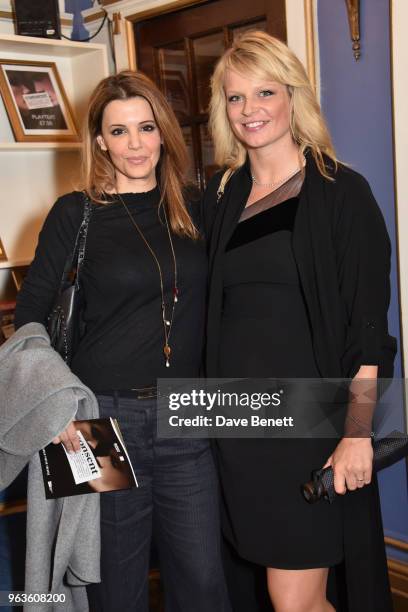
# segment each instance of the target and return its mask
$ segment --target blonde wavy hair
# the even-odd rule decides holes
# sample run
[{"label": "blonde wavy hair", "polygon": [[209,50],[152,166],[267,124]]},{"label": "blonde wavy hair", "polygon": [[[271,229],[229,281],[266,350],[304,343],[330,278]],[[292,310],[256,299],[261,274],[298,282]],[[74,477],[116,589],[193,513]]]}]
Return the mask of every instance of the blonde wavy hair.
[{"label": "blonde wavy hair", "polygon": [[83,132],[83,185],[86,192],[93,201],[104,204],[109,204],[108,194],[115,191],[115,170],[108,152],[102,151],[96,139],[101,134],[103,114],[107,105],[114,100],[125,100],[135,97],[142,97],[148,102],[151,108],[163,142],[157,173],[161,196],[160,205],[165,205],[171,229],[174,233],[196,239],[198,234],[185,205],[185,190],[187,183],[185,172],[189,165],[188,154],[181,129],[173,111],[163,94],[147,76],[140,72],[126,70],[103,79],[96,87],[89,101],[87,116]]},{"label": "blonde wavy hair", "polygon": [[290,97],[290,128],[293,139],[299,146],[300,154],[304,154],[306,149],[310,150],[322,175],[331,180],[329,168],[323,156],[324,154],[333,161],[336,170],[338,162],[329,132],[313,90],[303,65],[293,52],[281,41],[262,31],[252,31],[242,34],[221,57],[216,65],[211,81],[212,96],[210,103],[209,127],[213,138],[215,149],[215,162],[220,166],[226,166],[234,170],[242,165],[246,158],[246,149],[235,135],[228,120],[224,87],[225,70],[230,69],[242,75],[251,75],[251,77],[275,81],[286,86]]}]

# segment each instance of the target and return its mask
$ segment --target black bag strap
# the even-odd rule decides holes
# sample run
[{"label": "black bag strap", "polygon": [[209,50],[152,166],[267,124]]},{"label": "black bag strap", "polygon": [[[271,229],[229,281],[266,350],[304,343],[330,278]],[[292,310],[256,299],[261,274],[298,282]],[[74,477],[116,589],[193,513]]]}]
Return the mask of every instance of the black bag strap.
[{"label": "black bag strap", "polygon": [[83,219],[80,227],[78,233],[75,248],[76,248],[78,244],[78,254],[76,268],[75,285],[77,291],[79,288],[79,275],[81,270],[85,255],[86,241],[88,230],[92,209],[92,204],[89,198],[84,191],[84,208]]},{"label": "black bag strap", "polygon": [[67,286],[67,284],[72,284],[72,278],[75,277],[75,290],[79,290],[79,274],[81,269],[85,254],[86,241],[89,223],[92,210],[92,204],[89,198],[85,192],[82,192],[83,204],[84,202],[83,214],[81,223],[77,233],[72,253],[68,256],[63,273],[60,288],[60,294]]}]

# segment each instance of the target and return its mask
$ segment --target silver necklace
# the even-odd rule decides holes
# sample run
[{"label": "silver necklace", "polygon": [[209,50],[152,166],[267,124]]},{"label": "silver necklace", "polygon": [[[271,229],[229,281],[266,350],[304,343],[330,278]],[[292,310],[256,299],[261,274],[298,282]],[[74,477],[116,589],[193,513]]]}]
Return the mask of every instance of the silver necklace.
[{"label": "silver necklace", "polygon": [[257,180],[253,174],[251,174],[251,177],[254,184],[261,187],[266,187],[270,188],[277,187],[287,181],[300,171],[300,170],[299,166],[298,168],[290,174],[284,178],[279,181],[277,181],[269,183],[262,183]]}]

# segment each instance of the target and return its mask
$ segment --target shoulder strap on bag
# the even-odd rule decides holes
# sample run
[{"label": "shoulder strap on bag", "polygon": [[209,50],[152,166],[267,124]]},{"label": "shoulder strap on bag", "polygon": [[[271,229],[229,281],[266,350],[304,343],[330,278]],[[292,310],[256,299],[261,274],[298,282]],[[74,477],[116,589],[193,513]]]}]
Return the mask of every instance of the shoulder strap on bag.
[{"label": "shoulder strap on bag", "polygon": [[92,204],[85,192],[83,192],[81,197],[82,197],[84,206],[82,220],[75,239],[73,250],[67,258],[62,276],[60,288],[60,293],[66,289],[69,284],[72,284],[72,278],[75,277],[75,285],[76,291],[79,287],[79,272],[84,258],[85,252],[86,240],[89,222],[92,210]]},{"label": "shoulder strap on bag", "polygon": [[75,284],[77,291],[79,288],[79,275],[85,255],[86,240],[88,231],[90,216],[91,218],[92,206],[91,201],[84,191],[84,206],[83,219],[80,227],[78,233],[76,241],[75,250],[78,246],[78,255],[77,259],[76,270]]},{"label": "shoulder strap on bag", "polygon": [[228,168],[224,173],[222,176],[219,186],[217,190],[217,204],[219,203],[224,194],[225,187],[228,181],[232,175],[234,171],[230,168]]}]

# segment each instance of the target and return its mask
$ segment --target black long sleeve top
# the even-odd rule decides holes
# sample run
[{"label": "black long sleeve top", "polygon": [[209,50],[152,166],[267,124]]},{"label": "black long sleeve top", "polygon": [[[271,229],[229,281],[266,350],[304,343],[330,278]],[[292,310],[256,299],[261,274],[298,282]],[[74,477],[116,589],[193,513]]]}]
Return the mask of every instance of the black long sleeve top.
[{"label": "black long sleeve top", "polygon": [[[163,351],[164,335],[161,307],[160,279],[157,264],[134,226],[121,202],[117,200],[105,205],[94,205],[89,225],[84,262],[80,277],[84,300],[83,314],[86,330],[75,353],[71,366],[74,373],[94,391],[137,388],[154,384],[157,378],[198,376],[201,363],[204,325],[207,264],[204,241],[172,235],[177,264],[179,295],[175,309],[170,339],[171,353],[170,367],[166,369]],[[41,230],[35,256],[17,299],[16,314],[16,327],[33,321],[44,323],[55,299],[66,260],[72,250],[83,213],[82,193],[74,192],[59,198],[50,211]],[[166,226],[159,208],[160,190],[156,188],[147,193],[120,194],[156,255],[162,269],[166,309],[170,319],[174,281],[174,265]],[[196,226],[200,229],[199,202],[195,194],[188,205]]]}]

